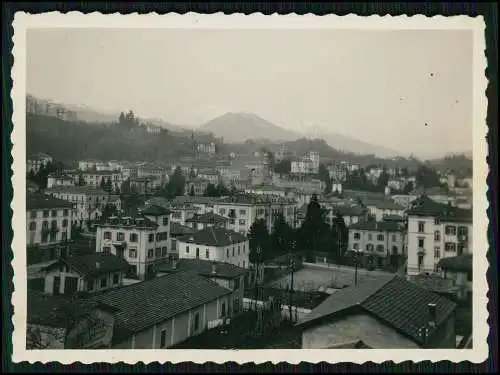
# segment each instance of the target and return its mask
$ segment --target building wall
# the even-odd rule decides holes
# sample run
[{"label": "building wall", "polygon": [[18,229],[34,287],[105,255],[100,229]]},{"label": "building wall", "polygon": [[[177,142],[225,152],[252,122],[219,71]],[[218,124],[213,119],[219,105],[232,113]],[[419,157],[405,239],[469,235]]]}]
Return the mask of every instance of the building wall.
[{"label": "building wall", "polygon": [[[472,223],[466,223],[436,222],[434,217],[424,217],[410,216],[408,220],[408,255],[407,276],[416,275],[420,273],[430,273],[437,272],[437,265],[440,259],[459,255],[458,245],[461,242],[458,233],[458,227],[466,227],[468,232],[466,240],[463,244],[465,247],[463,254],[472,252]],[[446,226],[451,226],[456,228],[456,235],[446,234]],[[448,244],[454,244],[456,250],[447,250]],[[423,224],[423,231],[420,232],[419,223]],[[419,257],[421,266],[419,267]],[[436,233],[440,233],[438,237]]]},{"label": "building wall", "polygon": [[[349,249],[355,249],[357,244],[358,249],[366,251],[368,250],[367,246],[372,245],[373,247],[373,252],[381,256],[385,256],[388,254],[394,254],[394,249],[398,255],[404,254],[405,246],[405,236],[404,232],[397,232],[375,231],[353,229],[349,229]],[[383,246],[382,251],[377,251],[377,246]],[[355,234],[359,234],[360,238],[355,240]],[[383,240],[378,240],[379,235],[383,235]]]},{"label": "building wall", "polygon": [[419,345],[399,333],[390,327],[382,324],[370,316],[363,314],[358,315],[352,315],[333,323],[326,323],[304,330],[302,334],[302,349],[324,349],[336,345],[357,340],[361,340],[371,347],[383,349],[419,348]]},{"label": "building wall", "polygon": [[[249,268],[249,243],[247,239],[246,241],[228,246],[221,247],[200,245],[194,243],[179,241],[177,243],[177,248],[179,252],[179,258],[192,259],[196,259],[196,249],[199,249],[199,259],[211,260],[233,264],[243,268]],[[206,255],[207,250],[209,256],[207,259]]]},{"label": "building wall", "polygon": [[[71,240],[71,232],[72,212],[71,208],[54,208],[52,209],[42,210],[38,209],[34,210],[28,210],[26,213],[27,231],[26,233],[27,245],[42,244],[57,244],[64,240],[64,236],[63,233],[66,233],[66,240]],[[55,220],[58,228],[59,229],[55,235],[55,239],[52,240],[49,233],[46,241],[42,243],[42,232],[43,224],[46,220],[49,229],[52,226],[51,222]],[[68,221],[66,227],[63,228],[64,220]],[[32,224],[35,228],[33,229]]]},{"label": "building wall", "polygon": [[[54,294],[54,282],[55,277],[60,277],[60,285],[58,293],[63,295],[65,292],[65,281],[66,277],[74,277],[78,279],[77,290],[79,292],[95,292],[117,287],[121,286],[123,284],[124,272],[113,272],[105,274],[92,278],[85,278],[76,272],[72,272],[65,267],[64,271],[58,270],[53,270],[44,274],[44,293],[49,294]],[[89,279],[93,280],[93,288],[89,290],[88,283]],[[115,274],[118,275],[118,283],[113,283],[113,278]],[[102,287],[101,282],[102,278],[106,278],[106,286]]]}]

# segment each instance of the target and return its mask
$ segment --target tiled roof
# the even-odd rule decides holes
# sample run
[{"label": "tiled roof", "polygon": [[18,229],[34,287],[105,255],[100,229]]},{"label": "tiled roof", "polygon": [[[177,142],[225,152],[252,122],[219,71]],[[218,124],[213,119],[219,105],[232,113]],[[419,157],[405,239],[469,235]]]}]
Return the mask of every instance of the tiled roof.
[{"label": "tiled roof", "polygon": [[91,254],[76,256],[71,256],[64,259],[60,259],[59,262],[51,264],[44,269],[48,270],[54,267],[58,267],[60,262],[67,264],[71,269],[83,276],[94,276],[125,270],[129,267],[129,264],[123,259],[112,254],[108,254],[100,252],[96,252]]},{"label": "tiled roof", "polygon": [[343,216],[360,216],[364,214],[365,212],[363,208],[359,206],[347,205],[335,205],[333,209],[334,212]]},{"label": "tiled roof", "polygon": [[127,216],[113,217],[106,218],[100,221],[95,224],[96,226],[105,227],[135,227],[156,229],[158,226],[158,224],[139,214],[133,216],[131,215]]},{"label": "tiled roof", "polygon": [[220,198],[215,197],[193,196],[178,196],[173,199],[173,203],[182,203],[203,204],[209,204],[217,202]]},{"label": "tiled roof", "polygon": [[217,227],[208,227],[192,234],[186,235],[178,238],[178,241],[202,245],[220,247],[243,242],[246,241],[246,237],[239,233],[228,229]]},{"label": "tiled roof", "polygon": [[186,222],[191,222],[207,224],[225,224],[229,219],[222,216],[214,213],[212,212],[206,212],[208,213],[200,214],[201,215],[196,214],[191,218],[186,220]]},{"label": "tiled roof", "polygon": [[358,230],[376,231],[385,232],[399,232],[403,229],[395,222],[387,221],[382,221],[378,222],[374,220],[370,220],[368,221],[362,221],[351,225],[349,229]]},{"label": "tiled roof", "polygon": [[391,214],[389,215],[384,215],[383,218],[384,221],[395,221],[397,222],[406,220],[403,217],[399,215]]},{"label": "tiled roof", "polygon": [[419,329],[428,324],[428,303],[436,303],[436,323],[438,327],[445,322],[456,307],[455,303],[430,291],[420,287],[397,276],[391,275],[337,291],[309,313],[306,317],[299,321],[298,325],[310,324],[327,317],[334,319],[336,315],[351,309],[352,313],[361,312],[368,313],[421,345],[422,340],[418,333]]},{"label": "tiled roof", "polygon": [[131,335],[135,332],[139,332],[158,323],[163,322],[180,314],[231,293],[231,291],[200,275],[193,271],[178,272],[122,287],[116,288],[95,296],[95,300],[114,307],[119,310],[115,315],[115,324],[120,332]]},{"label": "tiled roof", "polygon": [[401,206],[389,200],[371,200],[366,202],[366,206],[373,206],[379,209],[390,210],[404,210],[404,207]]},{"label": "tiled roof", "polygon": [[159,216],[171,214],[169,210],[163,207],[156,205],[149,205],[141,211],[143,215],[154,216]]},{"label": "tiled roof", "polygon": [[176,222],[171,222],[170,225],[170,233],[173,235],[180,235],[191,234],[197,231],[192,228],[187,226],[185,226],[180,224]]},{"label": "tiled roof", "polygon": [[[166,273],[190,270],[197,272],[198,274],[206,277],[211,276],[231,279],[241,275],[246,274],[248,270],[229,263],[217,262],[201,259],[181,259],[176,262],[176,266],[174,267],[173,263],[164,263],[164,264],[155,266],[155,270],[159,272],[166,272]],[[213,274],[214,268],[216,273]]]},{"label": "tiled roof", "polygon": [[83,185],[85,186],[56,186],[43,190],[48,194],[57,193],[76,194],[99,195],[108,195],[108,193],[102,189],[91,186]]},{"label": "tiled roof", "polygon": [[407,213],[412,216],[420,216],[435,217],[439,218],[443,221],[458,222],[472,222],[472,210],[461,209],[453,206],[439,203],[434,201],[424,194],[413,202],[412,207]]},{"label": "tiled roof", "polygon": [[72,208],[73,204],[65,200],[60,199],[52,197],[48,195],[36,193],[28,193],[26,197],[26,210],[41,209],[66,208]]},{"label": "tiled roof", "polygon": [[438,263],[438,266],[443,269],[453,271],[460,271],[465,272],[472,271],[473,264],[472,261],[472,254],[467,254],[465,255],[457,256],[453,257],[449,257],[441,259]]},{"label": "tiled roof", "polygon": [[27,323],[32,324],[36,324],[60,328],[67,328],[73,321],[84,317],[97,308],[104,308],[107,310],[116,311],[116,309],[105,304],[95,301],[64,296],[57,296],[44,294],[40,292],[28,289],[27,302]]},{"label": "tiled roof", "polygon": [[245,193],[243,194],[238,194],[228,197],[223,198],[219,202],[219,204],[240,204],[249,205],[258,204],[281,203],[292,203],[296,202],[292,199],[287,198],[274,195],[260,194],[251,194]]}]

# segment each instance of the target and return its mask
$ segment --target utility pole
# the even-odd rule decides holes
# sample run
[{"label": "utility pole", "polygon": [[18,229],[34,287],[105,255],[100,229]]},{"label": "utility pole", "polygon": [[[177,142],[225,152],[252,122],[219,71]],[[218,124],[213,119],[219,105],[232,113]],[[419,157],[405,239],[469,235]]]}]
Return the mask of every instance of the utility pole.
[{"label": "utility pole", "polygon": [[294,281],[294,272],[295,264],[293,259],[290,260],[291,276],[290,292],[289,311],[290,319],[291,323],[293,321],[292,306],[294,286],[293,287]]},{"label": "utility pole", "polygon": [[257,252],[256,260],[255,265],[256,269],[255,270],[255,310],[257,311],[258,292],[258,288],[259,268],[259,264],[261,251],[260,246],[257,246],[256,252]]},{"label": "utility pole", "polygon": [[358,284],[358,260],[359,254],[357,248],[355,251],[355,286],[359,285]]}]

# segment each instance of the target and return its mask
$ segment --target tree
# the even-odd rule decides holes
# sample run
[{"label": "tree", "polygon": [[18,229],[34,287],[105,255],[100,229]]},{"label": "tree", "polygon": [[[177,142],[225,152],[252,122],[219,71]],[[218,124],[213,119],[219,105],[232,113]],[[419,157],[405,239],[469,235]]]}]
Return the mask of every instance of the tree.
[{"label": "tree", "polygon": [[341,214],[337,214],[334,219],[332,225],[332,230],[335,234],[335,239],[337,240],[336,247],[336,254],[339,258],[344,256],[345,252],[347,251],[348,241],[348,229],[343,218]]},{"label": "tree", "polygon": [[378,190],[383,191],[384,191],[385,187],[386,187],[389,180],[389,176],[385,167],[385,165],[381,173],[377,180],[377,184]]},{"label": "tree", "polygon": [[416,174],[416,180],[417,186],[421,186],[425,188],[428,188],[432,187],[441,186],[439,179],[439,176],[436,170],[425,164],[421,164],[418,168]]},{"label": "tree", "polygon": [[103,220],[107,220],[106,219],[112,216],[116,216],[118,213],[118,211],[115,205],[107,203],[104,209],[101,216],[102,221]]},{"label": "tree", "polygon": [[102,177],[100,183],[100,187],[102,190],[106,190],[106,183],[104,177]]},{"label": "tree", "polygon": [[405,178],[408,178],[410,175],[407,167],[403,167],[401,170],[400,175]]},{"label": "tree", "polygon": [[191,196],[195,196],[194,184],[193,186],[192,184],[190,190],[189,195]]},{"label": "tree", "polygon": [[174,171],[167,185],[167,193],[168,197],[171,197],[180,196],[184,195],[185,185],[185,179],[179,166],[177,166]]},{"label": "tree", "polygon": [[221,181],[216,188],[217,192],[217,196],[225,196],[229,195],[229,191],[226,187]]},{"label": "tree", "polygon": [[210,183],[209,183],[204,193],[204,196],[209,197],[217,197],[219,192],[216,186]]},{"label": "tree", "polygon": [[193,166],[192,166],[189,173],[189,177],[191,178],[195,178],[196,176],[195,170],[194,170]]},{"label": "tree", "polygon": [[279,255],[287,252],[291,250],[291,241],[292,231],[290,226],[286,222],[282,213],[278,213],[274,219],[273,227],[270,238],[272,247],[271,251],[275,254],[272,255]]},{"label": "tree", "polygon": [[320,251],[320,241],[328,232],[328,226],[325,221],[324,216],[324,212],[320,205],[316,194],[313,194],[307,207],[305,218],[300,229],[300,238],[302,242],[302,248],[305,249],[308,260],[312,260],[312,256],[315,251]]},{"label": "tree", "polygon": [[291,173],[291,160],[287,159],[283,159],[275,163],[274,168],[274,172],[281,175],[287,175]]},{"label": "tree", "polygon": [[104,190],[109,193],[111,193],[113,191],[113,187],[112,182],[110,178],[109,176],[105,183]]},{"label": "tree", "polygon": [[259,263],[263,262],[265,258],[269,257],[269,244],[270,240],[269,235],[265,221],[262,219],[257,219],[252,225],[250,229],[248,234],[249,244],[249,261],[253,264]]},{"label": "tree", "polygon": [[332,188],[332,182],[330,178],[329,172],[324,164],[320,164],[319,167],[318,174],[318,178],[325,183],[325,188],[324,192],[327,194],[331,192]]}]

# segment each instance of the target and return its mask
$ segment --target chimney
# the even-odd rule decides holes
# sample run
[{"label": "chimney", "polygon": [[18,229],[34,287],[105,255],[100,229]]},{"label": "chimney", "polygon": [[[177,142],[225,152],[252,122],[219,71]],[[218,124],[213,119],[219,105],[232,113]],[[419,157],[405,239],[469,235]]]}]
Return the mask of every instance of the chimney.
[{"label": "chimney", "polygon": [[216,266],[215,262],[212,266],[212,273],[211,271],[212,275],[214,275],[218,272],[216,270]]},{"label": "chimney", "polygon": [[436,304],[434,303],[429,303],[428,306],[429,322],[429,326],[434,327],[436,326]]}]

